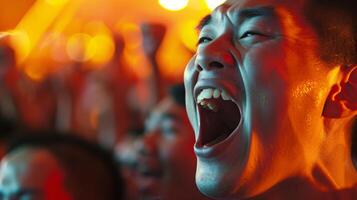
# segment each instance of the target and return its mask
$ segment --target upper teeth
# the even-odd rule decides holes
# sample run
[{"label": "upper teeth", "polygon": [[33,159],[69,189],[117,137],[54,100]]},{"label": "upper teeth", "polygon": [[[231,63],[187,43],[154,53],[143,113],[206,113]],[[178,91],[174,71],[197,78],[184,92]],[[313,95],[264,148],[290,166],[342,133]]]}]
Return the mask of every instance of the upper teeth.
[{"label": "upper teeth", "polygon": [[201,104],[201,106],[206,107],[207,107],[212,110],[216,111],[217,109],[217,105],[216,105],[212,102],[208,102],[204,100],[213,99],[211,98],[217,99],[220,97],[224,100],[232,100],[232,97],[224,90],[222,90],[209,88],[207,89],[203,89],[200,93],[197,98],[197,104]]}]

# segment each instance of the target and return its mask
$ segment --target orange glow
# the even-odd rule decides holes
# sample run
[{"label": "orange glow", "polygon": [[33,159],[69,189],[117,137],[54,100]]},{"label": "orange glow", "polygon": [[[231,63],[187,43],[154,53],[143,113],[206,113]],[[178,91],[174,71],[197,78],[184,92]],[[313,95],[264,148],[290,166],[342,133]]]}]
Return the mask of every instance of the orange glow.
[{"label": "orange glow", "polygon": [[197,22],[193,20],[189,20],[189,21],[184,22],[179,28],[180,35],[179,36],[184,45],[189,49],[194,52],[196,49],[197,39],[198,37],[197,32],[195,29],[196,25],[197,27]]},{"label": "orange glow", "polygon": [[36,81],[42,81],[46,74],[45,69],[46,68],[41,67],[38,62],[37,65],[30,65],[25,67],[24,70],[25,73],[31,80]]},{"label": "orange glow", "polygon": [[93,64],[103,64],[108,62],[112,57],[114,53],[115,48],[113,40],[110,36],[106,35],[96,35],[89,41],[87,52],[88,50],[88,55],[93,55],[90,60]]},{"label": "orange glow", "polygon": [[176,11],[184,9],[188,4],[188,0],[159,0],[159,4],[164,8],[171,11]]},{"label": "orange glow", "polygon": [[[157,55],[163,75],[165,78],[180,77],[188,57],[187,50],[194,51],[196,41],[194,28],[199,18],[207,14],[208,10],[204,0],[193,1],[185,0],[159,0],[138,1],[144,5],[145,9],[137,6],[137,1],[134,2],[121,0],[110,2],[102,2],[98,0],[88,1],[78,0],[74,1],[64,0],[36,0],[26,12],[16,14],[23,16],[17,25],[15,29],[8,31],[12,34],[11,43],[16,52],[18,66],[34,66],[29,64],[34,59],[41,59],[37,62],[50,62],[50,65],[40,64],[41,66],[58,68],[72,61],[81,62],[86,62],[85,66],[91,68],[103,66],[111,59],[114,52],[113,33],[123,36],[125,43],[125,53],[121,56],[129,63],[127,67],[139,77],[146,77],[150,72],[150,68],[142,51],[142,42],[140,24],[144,22],[155,22],[165,24],[171,31],[165,37],[165,41]],[[48,35],[57,35],[50,40],[44,51],[42,46]],[[170,10],[182,10],[179,12],[168,12],[161,7],[166,7]],[[3,26],[8,26],[9,22],[2,21]],[[175,22],[177,18],[181,19],[179,25]],[[173,58],[172,54],[177,55]]]},{"label": "orange glow", "polygon": [[227,0],[205,0],[207,5],[210,10],[214,10],[214,9],[225,2]]},{"label": "orange glow", "polygon": [[[42,37],[48,28],[53,22],[58,15],[66,4],[67,1],[63,0],[61,4],[57,3],[61,0],[51,0],[52,4],[50,4],[46,1],[42,0],[37,0],[31,8],[22,19],[20,23],[16,26],[15,32],[18,33],[14,39],[14,44],[17,51],[17,58],[20,63],[24,61],[28,57],[30,53]],[[52,3],[57,2],[56,5]]]},{"label": "orange glow", "polygon": [[134,72],[135,75],[140,78],[146,78],[150,75],[151,71],[148,63],[143,56],[143,55],[137,53],[135,50],[125,49],[123,53],[123,56],[126,62],[127,62],[127,66],[124,67],[128,67],[130,71]]},{"label": "orange glow", "polygon": [[82,33],[78,33],[76,34],[75,34],[68,39],[66,48],[69,58],[75,61],[82,62],[88,61],[93,55],[96,52],[91,51],[87,51],[87,47],[92,39],[92,38],[90,35]]},{"label": "orange glow", "polygon": [[125,67],[130,71],[134,73],[137,77],[142,78],[147,78],[150,74],[151,73],[148,62],[145,59],[141,49],[142,41],[141,32],[140,27],[136,24],[132,22],[127,22],[125,23],[118,23],[116,28],[121,35],[122,33],[123,39],[124,37],[125,46],[123,54],[123,57],[127,64]]},{"label": "orange glow", "polygon": [[296,22],[293,17],[291,13],[290,13],[286,10],[280,8],[276,8],[277,12],[280,16],[282,16],[284,27],[285,25],[285,29],[284,30],[288,33],[285,33],[289,35],[293,38],[291,39],[295,39],[301,36],[300,35],[301,31],[300,26],[296,26]]},{"label": "orange glow", "polygon": [[[162,45],[159,51],[159,54],[157,58],[158,59],[159,67],[161,72],[164,77],[168,77],[177,81],[181,81],[183,76],[183,72],[188,60],[189,60],[192,55],[191,54],[182,44],[183,43],[174,43],[174,42],[178,36],[176,30],[172,29],[174,30],[170,30],[169,34],[167,36],[164,40]],[[172,55],[177,55],[178,52],[180,52],[180,56],[174,56]],[[163,52],[162,49],[166,49]]]},{"label": "orange glow", "polygon": [[115,50],[115,46],[114,41],[113,41],[111,32],[103,22],[97,21],[90,21],[84,28],[84,32],[85,32],[91,35],[92,37],[87,46],[86,47],[86,51],[88,55],[91,55],[90,60],[89,60],[92,65],[91,67],[97,68],[111,60]]},{"label": "orange glow", "polygon": [[44,1],[51,5],[56,6],[60,6],[65,4],[69,1],[67,0],[46,0]]},{"label": "orange glow", "polygon": [[133,50],[133,49],[137,49],[141,48],[142,41],[140,27],[136,24],[132,22],[127,22],[125,23],[118,23],[117,25],[117,29],[119,33],[121,33],[124,38],[125,42],[125,48]]},{"label": "orange glow", "polygon": [[49,53],[51,58],[55,61],[61,63],[67,62],[69,59],[68,55],[66,53],[66,38],[62,35],[58,34],[54,34],[54,38],[52,42],[51,43],[51,48]]},{"label": "orange glow", "polygon": [[30,38],[28,34],[25,30],[15,30],[17,31],[13,31],[11,35],[12,35],[11,40],[12,45],[15,47],[16,51],[17,62],[20,63],[25,59],[30,52],[31,50],[31,42]]},{"label": "orange glow", "polygon": [[111,33],[110,29],[101,21],[93,20],[95,21],[91,21],[84,25],[83,32],[87,33],[91,35],[97,35],[101,34],[110,35]]}]

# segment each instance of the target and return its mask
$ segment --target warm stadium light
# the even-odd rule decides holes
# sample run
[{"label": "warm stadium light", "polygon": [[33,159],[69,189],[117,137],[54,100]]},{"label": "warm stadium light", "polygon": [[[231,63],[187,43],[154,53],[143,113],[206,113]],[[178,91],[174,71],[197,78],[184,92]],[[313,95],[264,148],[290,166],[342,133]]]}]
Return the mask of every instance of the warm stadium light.
[{"label": "warm stadium light", "polygon": [[187,5],[188,4],[188,0],[159,0],[159,4],[166,9],[173,11],[176,11],[184,9]]},{"label": "warm stadium light", "polygon": [[56,6],[58,6],[66,4],[68,1],[69,0],[45,0],[46,3]]},{"label": "warm stadium light", "polygon": [[115,49],[115,45],[113,39],[108,35],[97,35],[93,37],[89,43],[88,48],[87,50],[89,55],[93,55],[92,59],[91,57],[91,62],[94,64],[98,64],[98,65],[107,63],[112,57],[114,53]]},{"label": "warm stadium light", "polygon": [[89,60],[93,56],[93,52],[89,52],[88,50],[88,46],[92,38],[90,35],[82,33],[77,33],[70,37],[67,42],[66,49],[68,55],[70,59],[71,59],[78,62],[84,62]]},{"label": "warm stadium light", "polygon": [[179,26],[179,36],[183,44],[189,49],[193,52],[196,51],[196,46],[198,38],[197,32],[195,28],[197,25],[197,21],[195,20],[188,20],[184,22]]},{"label": "warm stadium light", "polygon": [[206,0],[206,3],[210,10],[213,10],[218,6],[224,3],[226,0]]}]

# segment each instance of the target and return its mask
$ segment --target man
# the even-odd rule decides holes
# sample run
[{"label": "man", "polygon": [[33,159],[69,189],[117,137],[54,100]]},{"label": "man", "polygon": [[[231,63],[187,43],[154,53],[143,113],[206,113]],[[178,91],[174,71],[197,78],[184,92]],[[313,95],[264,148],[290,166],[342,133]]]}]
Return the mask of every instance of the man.
[{"label": "man", "polygon": [[122,199],[123,186],[117,171],[117,167],[111,155],[107,152],[95,145],[69,135],[56,135],[48,133],[39,135],[31,135],[17,140],[11,145],[8,153],[1,163],[0,168],[0,199],[32,199],[55,200],[97,200],[101,199],[110,200],[117,200]]},{"label": "man", "polygon": [[272,0],[228,0],[225,4],[219,7],[210,15],[202,20],[199,26],[199,40],[196,54],[188,65],[185,72],[186,106],[190,121],[194,128],[196,140],[194,147],[197,158],[196,182],[201,192],[213,198],[226,199],[356,199],[357,173],[351,158],[351,124],[357,112],[357,84],[356,22],[355,17],[356,3],[350,0],[337,1],[317,0],[286,1]]},{"label": "man", "polygon": [[145,125],[146,132],[138,146],[139,151],[138,168],[139,177],[138,184],[142,199],[187,200],[196,200],[203,199],[203,195],[200,194],[194,183],[196,161],[192,147],[194,142],[193,131],[189,123],[185,110],[185,94],[183,85],[178,85],[171,88],[170,94],[157,105],[153,110]]}]

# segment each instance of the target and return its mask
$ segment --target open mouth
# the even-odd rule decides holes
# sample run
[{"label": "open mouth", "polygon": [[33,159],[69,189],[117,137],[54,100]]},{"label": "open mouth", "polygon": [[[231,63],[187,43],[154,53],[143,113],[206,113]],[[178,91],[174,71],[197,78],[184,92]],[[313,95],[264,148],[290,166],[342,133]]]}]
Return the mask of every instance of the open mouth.
[{"label": "open mouth", "polygon": [[196,100],[200,117],[200,138],[198,141],[197,145],[202,147],[209,147],[219,143],[223,141],[231,135],[238,126],[240,122],[241,118],[241,114],[240,110],[238,106],[233,100],[231,96],[224,90],[217,89],[213,88],[208,88],[202,90],[198,95]]}]

